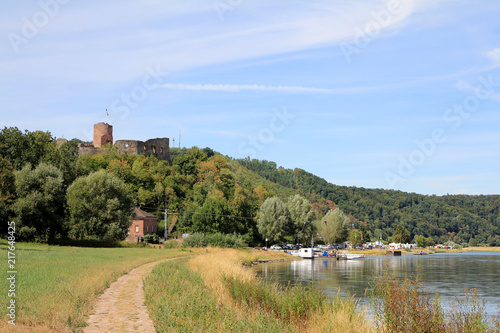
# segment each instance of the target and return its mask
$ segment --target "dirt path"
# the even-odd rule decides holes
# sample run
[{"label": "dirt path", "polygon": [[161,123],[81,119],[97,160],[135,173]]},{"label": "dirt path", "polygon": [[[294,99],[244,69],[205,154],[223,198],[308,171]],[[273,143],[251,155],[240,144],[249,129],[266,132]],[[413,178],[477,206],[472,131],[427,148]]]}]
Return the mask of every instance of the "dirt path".
[{"label": "dirt path", "polygon": [[143,265],[132,270],[127,274],[120,277],[101,295],[92,314],[87,322],[88,326],[84,328],[84,333],[126,332],[156,332],[153,323],[149,317],[146,306],[144,304],[143,280],[156,264],[169,260],[165,259]]}]

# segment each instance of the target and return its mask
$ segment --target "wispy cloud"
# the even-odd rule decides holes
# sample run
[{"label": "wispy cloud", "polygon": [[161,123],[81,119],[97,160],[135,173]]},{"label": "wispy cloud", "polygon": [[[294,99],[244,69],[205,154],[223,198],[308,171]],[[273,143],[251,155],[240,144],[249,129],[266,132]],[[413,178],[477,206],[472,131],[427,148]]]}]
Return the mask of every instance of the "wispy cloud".
[{"label": "wispy cloud", "polygon": [[499,66],[500,64],[500,48],[496,48],[486,53],[486,56],[491,59],[495,66]]},{"label": "wispy cloud", "polygon": [[330,93],[332,90],[312,87],[292,86],[276,86],[252,84],[196,84],[168,83],[162,85],[163,88],[172,89],[183,90],[206,91],[238,92],[245,91],[270,91],[274,92],[297,93]]},{"label": "wispy cloud", "polygon": [[481,88],[481,86],[475,87],[468,83],[468,82],[461,80],[459,80],[455,85],[455,87],[461,91],[462,91],[469,94],[476,94],[480,93],[482,96],[486,96],[486,98],[495,101],[499,101],[500,103],[500,94],[496,93],[494,93],[485,89]]}]

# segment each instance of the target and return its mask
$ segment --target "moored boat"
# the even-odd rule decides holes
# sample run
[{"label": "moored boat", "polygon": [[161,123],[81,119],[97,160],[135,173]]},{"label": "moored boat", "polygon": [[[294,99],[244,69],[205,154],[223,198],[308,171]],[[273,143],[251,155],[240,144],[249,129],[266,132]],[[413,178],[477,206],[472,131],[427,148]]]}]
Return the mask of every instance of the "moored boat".
[{"label": "moored boat", "polygon": [[306,259],[314,259],[314,251],[310,248],[299,248],[301,249],[291,251],[290,254],[292,254],[294,256],[300,257]]}]

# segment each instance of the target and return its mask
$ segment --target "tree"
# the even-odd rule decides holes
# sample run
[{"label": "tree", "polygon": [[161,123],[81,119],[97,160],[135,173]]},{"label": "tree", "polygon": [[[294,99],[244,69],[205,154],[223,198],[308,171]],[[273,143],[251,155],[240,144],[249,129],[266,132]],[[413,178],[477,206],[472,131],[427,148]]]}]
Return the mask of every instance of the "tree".
[{"label": "tree", "polygon": [[233,213],[226,200],[223,198],[208,197],[205,201],[202,207],[198,208],[192,219],[193,224],[192,227],[194,232],[210,233],[214,233],[218,232],[226,234],[235,233],[240,233],[243,231],[239,221],[233,217]]},{"label": "tree", "polygon": [[428,246],[428,242],[424,235],[415,235],[414,240],[417,245],[417,247],[424,248]]},{"label": "tree", "polygon": [[472,247],[474,247],[478,246],[478,242],[477,239],[474,238],[470,238],[469,242],[469,246]]},{"label": "tree", "polygon": [[305,198],[297,194],[297,195],[289,197],[287,203],[287,207],[290,213],[290,216],[293,228],[292,233],[293,238],[302,242],[306,242],[311,239],[312,235],[316,232],[315,224],[313,222],[316,218],[316,214],[311,205],[309,201]]},{"label": "tree", "polygon": [[267,238],[271,242],[275,242],[283,240],[286,236],[290,235],[292,228],[290,213],[285,203],[284,203],[277,197],[273,197],[265,200],[260,208],[257,221],[257,227],[263,238]]},{"label": "tree", "polygon": [[77,239],[91,239],[112,241],[122,240],[126,237],[128,229],[130,223],[131,213],[135,204],[133,196],[128,191],[124,182],[114,175],[109,173],[104,170],[100,170],[87,176],[78,178],[68,189],[67,194],[67,203],[70,216],[69,225],[69,235]]},{"label": "tree", "polygon": [[13,209],[16,215],[17,225],[19,229],[18,233],[21,239],[47,242],[57,234],[63,232],[64,202],[65,194],[64,189],[62,172],[54,166],[45,163],[41,163],[33,170],[28,163],[22,170],[15,172],[15,183],[17,199],[13,205]]},{"label": "tree", "polygon": [[6,157],[13,165],[17,171],[23,168],[26,163],[31,163],[34,167],[42,161],[48,161],[54,155],[56,147],[54,139],[49,132],[44,132],[40,131],[30,132],[26,130],[23,134],[17,127],[4,128],[4,129],[0,131],[0,156]]},{"label": "tree", "polygon": [[394,243],[400,243],[404,244],[409,243],[411,239],[410,233],[400,222],[397,227],[392,237]]},{"label": "tree", "polygon": [[356,229],[352,229],[349,231],[349,235],[348,240],[351,244],[363,244],[364,242],[363,236],[364,236],[361,231],[362,230]]},{"label": "tree", "polygon": [[5,158],[0,156],[0,219],[1,227],[0,232],[7,234],[7,224],[12,216],[12,204],[15,198],[15,183],[14,168],[12,164]]},{"label": "tree", "polygon": [[348,233],[350,228],[350,221],[348,217],[338,208],[333,210],[328,211],[326,215],[321,219],[316,222],[318,233],[327,243],[341,243],[345,241],[348,237]]},{"label": "tree", "polygon": [[254,187],[253,193],[257,200],[260,207],[266,200],[267,199],[272,196],[270,192],[262,185],[260,185],[255,188]]}]

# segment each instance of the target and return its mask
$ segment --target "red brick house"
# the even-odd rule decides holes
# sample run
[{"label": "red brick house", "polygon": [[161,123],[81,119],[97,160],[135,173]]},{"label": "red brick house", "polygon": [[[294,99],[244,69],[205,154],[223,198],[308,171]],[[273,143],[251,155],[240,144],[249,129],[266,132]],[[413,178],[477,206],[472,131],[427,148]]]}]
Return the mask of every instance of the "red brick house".
[{"label": "red brick house", "polygon": [[157,229],[157,223],[158,217],[142,210],[138,207],[136,207],[133,212],[134,217],[129,228],[128,237],[124,240],[131,242],[137,242],[140,236],[143,239],[144,235],[156,233]]}]

